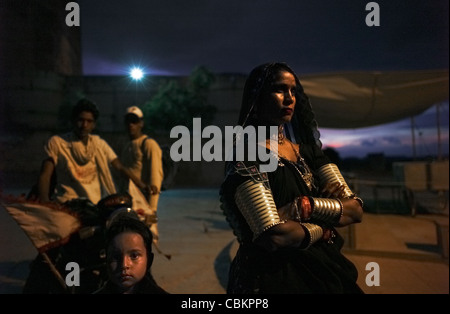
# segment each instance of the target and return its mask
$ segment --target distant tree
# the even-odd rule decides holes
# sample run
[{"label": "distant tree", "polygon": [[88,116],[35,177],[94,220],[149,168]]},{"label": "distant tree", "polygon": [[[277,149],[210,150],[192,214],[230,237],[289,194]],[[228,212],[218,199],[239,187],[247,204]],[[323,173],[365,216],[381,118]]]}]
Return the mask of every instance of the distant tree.
[{"label": "distant tree", "polygon": [[171,80],[160,86],[157,92],[148,102],[144,103],[143,108],[147,128],[151,131],[170,131],[174,126],[183,125],[191,129],[193,117],[202,117],[202,124],[210,124],[214,118],[216,111],[216,107],[212,105],[208,104],[207,97],[211,84],[215,81],[215,76],[205,66],[199,66],[193,70],[184,86],[175,80]]},{"label": "distant tree", "polygon": [[324,149],[323,150],[324,154],[330,159],[332,163],[337,164],[335,165],[340,166],[341,160],[341,158],[339,154],[334,148],[328,147]]}]

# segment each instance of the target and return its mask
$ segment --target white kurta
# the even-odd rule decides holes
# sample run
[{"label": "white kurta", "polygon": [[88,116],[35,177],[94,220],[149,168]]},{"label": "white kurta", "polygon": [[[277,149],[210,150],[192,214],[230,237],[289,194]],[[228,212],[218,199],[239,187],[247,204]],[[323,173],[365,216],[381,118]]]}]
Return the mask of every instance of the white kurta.
[{"label": "white kurta", "polygon": [[[146,136],[148,135],[142,135],[142,136],[131,141],[128,141],[121,151],[120,159],[124,166],[127,168],[136,176],[146,184],[156,186],[160,191],[164,174],[162,164],[162,151],[158,143],[153,139]],[[159,196],[160,194],[150,195],[149,205],[152,212],[156,212]],[[130,193],[129,185],[129,181],[124,185],[122,185],[122,189],[127,189]],[[143,146],[144,139],[145,141]]]},{"label": "white kurta", "polygon": [[64,135],[56,135],[51,137],[45,147],[46,154],[54,161],[57,179],[57,197],[58,201],[63,202],[76,198],[86,197],[96,205],[104,196],[105,197],[116,192],[110,169],[111,162],[118,157],[106,142],[97,135],[90,135],[86,146],[76,139],[72,132]]}]

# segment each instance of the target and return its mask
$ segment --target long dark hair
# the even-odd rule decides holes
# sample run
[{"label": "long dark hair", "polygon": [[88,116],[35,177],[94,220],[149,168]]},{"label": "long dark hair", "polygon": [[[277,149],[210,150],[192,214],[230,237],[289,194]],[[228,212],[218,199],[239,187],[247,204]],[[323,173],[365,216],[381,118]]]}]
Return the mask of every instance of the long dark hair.
[{"label": "long dark hair", "polygon": [[303,88],[297,75],[286,63],[280,62],[273,62],[260,65],[254,68],[250,73],[246,81],[244,88],[240,112],[238,121],[238,125],[244,127],[248,125],[255,125],[257,122],[254,116],[257,111],[263,93],[273,82],[277,73],[285,71],[291,73],[295,78],[297,87],[296,90],[296,105],[293,118],[291,122],[292,132],[287,134],[287,137],[298,143],[306,143],[315,144],[321,148],[320,135],[317,122],[308,97],[305,93]]}]

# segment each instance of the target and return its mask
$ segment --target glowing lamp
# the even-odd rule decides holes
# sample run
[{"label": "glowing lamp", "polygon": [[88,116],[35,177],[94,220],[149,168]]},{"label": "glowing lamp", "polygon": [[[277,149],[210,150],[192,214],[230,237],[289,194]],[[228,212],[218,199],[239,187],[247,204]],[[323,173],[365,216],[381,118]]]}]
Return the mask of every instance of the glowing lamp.
[{"label": "glowing lamp", "polygon": [[133,68],[132,68],[130,72],[130,76],[131,76],[133,80],[141,80],[143,78],[144,74],[142,70],[139,68],[135,67]]}]

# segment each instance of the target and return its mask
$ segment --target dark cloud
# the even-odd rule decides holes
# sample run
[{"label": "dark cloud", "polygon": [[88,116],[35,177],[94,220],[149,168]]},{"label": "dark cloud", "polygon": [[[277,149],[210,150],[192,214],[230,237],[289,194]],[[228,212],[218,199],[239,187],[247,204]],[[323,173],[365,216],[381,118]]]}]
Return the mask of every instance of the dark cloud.
[{"label": "dark cloud", "polygon": [[365,139],[361,141],[361,146],[366,147],[373,147],[378,146],[376,145],[380,142],[379,141],[378,139]]},{"label": "dark cloud", "polygon": [[383,142],[389,145],[398,145],[402,142],[400,138],[395,136],[384,136],[386,137],[382,137]]},{"label": "dark cloud", "polygon": [[285,60],[299,72],[319,72],[339,70],[371,70],[435,68],[448,68],[448,1],[437,0],[433,1],[377,1],[380,7],[381,17],[381,27],[368,27],[365,23],[367,1],[350,0],[338,1],[331,0],[311,1],[234,0],[222,1],[213,0],[191,1],[171,0],[167,1],[145,1],[81,0],[80,4],[82,16],[82,32],[85,72],[89,74],[97,72],[108,73],[93,56],[101,58],[107,63],[125,66],[137,59],[155,71],[187,75],[196,65],[203,64],[218,72],[233,72],[246,73],[257,64],[270,60]]},{"label": "dark cloud", "polygon": [[[321,0],[317,1],[265,0],[157,0],[79,0],[81,11],[83,66],[85,74],[124,74],[134,64],[143,65],[150,74],[174,75],[188,75],[197,65],[205,65],[213,71],[223,73],[247,73],[256,65],[270,60],[287,61],[298,74],[341,71],[448,69],[448,29],[449,2],[445,0],[379,0],[381,27],[368,27],[365,23],[367,0]],[[364,156],[368,152],[386,151],[388,155],[410,154],[412,150],[409,144],[401,145],[401,138],[406,144],[411,135],[411,119],[405,119],[376,129],[370,129],[370,134],[364,134],[363,129],[353,145],[339,148],[339,152],[344,156]],[[435,107],[415,118],[415,123],[425,135],[436,130]],[[442,132],[448,134],[448,103],[440,116],[447,118],[442,124]]]}]

